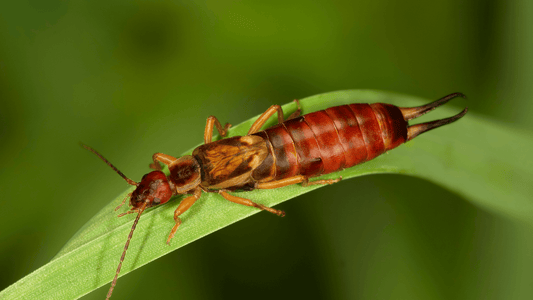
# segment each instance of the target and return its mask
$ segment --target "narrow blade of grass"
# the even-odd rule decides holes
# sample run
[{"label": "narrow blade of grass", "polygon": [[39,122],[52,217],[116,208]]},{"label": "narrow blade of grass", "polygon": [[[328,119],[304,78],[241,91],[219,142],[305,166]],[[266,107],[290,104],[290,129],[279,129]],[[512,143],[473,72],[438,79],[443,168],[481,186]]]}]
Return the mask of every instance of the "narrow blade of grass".
[{"label": "narrow blade of grass", "polygon": [[[513,218],[531,222],[533,214],[532,185],[533,162],[529,157],[528,149],[533,149],[533,139],[530,133],[508,128],[470,112],[458,122],[427,133],[402,146],[367,163],[329,175],[323,178],[337,178],[341,175],[346,179],[375,173],[393,173],[408,174],[430,180],[451,190],[478,205]],[[135,215],[117,218],[113,208],[132,190],[130,189],[112,201],[88,222],[65,246],[52,261],[0,292],[0,299],[75,299],[111,281]],[[147,211],[142,216],[129,249],[121,273],[123,275],[212,232],[259,212],[255,209],[231,203],[214,194],[203,194],[202,198],[182,217],[183,222],[170,247],[165,242],[173,223],[173,212],[181,198],[178,197],[167,204]],[[309,97],[301,101],[304,113],[353,102],[383,102],[403,106],[417,106],[431,101],[408,96],[376,91],[340,91]],[[272,206],[316,189],[321,186],[303,187],[296,185],[274,190],[259,190],[237,194],[263,204]],[[456,114],[460,109],[448,106],[439,108],[436,112],[424,117],[421,121],[446,117]],[[231,129],[230,135],[245,135],[255,117]],[[295,104],[291,103],[284,106],[286,114],[295,110]],[[407,186],[405,192],[417,188]]]}]

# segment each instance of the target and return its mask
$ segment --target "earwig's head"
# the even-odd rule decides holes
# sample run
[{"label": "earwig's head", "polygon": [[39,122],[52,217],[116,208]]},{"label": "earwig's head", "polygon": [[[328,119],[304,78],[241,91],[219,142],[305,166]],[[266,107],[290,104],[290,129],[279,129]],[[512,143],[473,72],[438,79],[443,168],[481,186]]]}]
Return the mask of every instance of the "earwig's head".
[{"label": "earwig's head", "polygon": [[188,155],[180,158],[175,161],[171,164],[169,166],[170,173],[169,178],[175,186],[176,191],[181,194],[186,193],[191,190],[197,187],[201,182],[201,170],[199,164],[193,156]]},{"label": "earwig's head", "polygon": [[[98,152],[90,147],[81,143],[80,143],[84,148],[94,153],[123,178],[128,184],[136,186],[136,189],[130,194],[130,202],[131,208],[128,212],[120,214],[119,217],[132,213],[137,213],[137,216],[134,221],[118,266],[111,286],[108,292],[106,300],[110,298],[117,281],[129,244],[139,220],[145,209],[149,207],[165,203],[175,194],[175,189],[173,184],[167,178],[163,172],[159,171],[153,171],[143,176],[142,181],[138,183],[128,178]],[[119,209],[125,202],[127,198],[121,203],[115,210]]]},{"label": "earwig's head", "polygon": [[160,171],[153,171],[145,175],[144,175],[140,183],[137,184],[137,188],[132,192],[130,200],[130,204],[132,207],[132,209],[140,208],[143,204],[143,203],[148,202],[148,207],[149,207],[165,203],[171,198],[173,194],[172,189],[164,173]]},{"label": "earwig's head", "polygon": [[[145,208],[165,203],[169,201],[173,194],[174,189],[172,184],[169,181],[163,172],[159,171],[153,171],[143,176],[142,181],[138,183],[128,178],[98,152],[87,145],[80,144],[86,149],[94,153],[131,185],[137,186],[136,188],[130,195],[130,205],[132,206],[131,211],[136,211],[142,207],[144,203],[146,203]],[[122,204],[118,206],[115,210],[118,210],[126,200],[126,198]],[[127,214],[127,213],[119,215],[120,216]]]}]

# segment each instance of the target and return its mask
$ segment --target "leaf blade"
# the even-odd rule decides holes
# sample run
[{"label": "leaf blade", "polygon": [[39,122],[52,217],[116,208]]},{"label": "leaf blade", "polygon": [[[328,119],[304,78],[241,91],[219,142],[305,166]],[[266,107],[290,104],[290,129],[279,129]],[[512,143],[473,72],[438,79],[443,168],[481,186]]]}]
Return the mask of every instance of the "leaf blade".
[{"label": "leaf blade", "polygon": [[[358,166],[325,176],[322,178],[337,178],[340,174],[346,179],[364,175],[382,173],[400,173],[425,178],[456,192],[479,205],[514,218],[529,221],[533,213],[533,202],[527,198],[532,193],[531,183],[533,166],[525,149],[533,149],[533,140],[528,132],[522,132],[486,120],[470,112],[466,117],[457,123],[428,133],[373,160]],[[113,209],[131,189],[111,202],[89,221],[65,246],[52,261],[1,292],[1,299],[68,299],[77,298],[109,282],[113,276],[134,216],[117,218]],[[172,200],[169,204],[146,211],[143,215],[135,233],[122,270],[122,275],[208,234],[260,211],[230,203],[214,194],[205,194],[183,217],[183,222],[170,247],[165,244],[168,233],[174,222],[173,211],[179,202]],[[340,91],[309,97],[301,101],[304,112],[308,113],[328,107],[357,102],[383,102],[403,106],[414,106],[429,102],[408,96],[376,91]],[[281,189],[236,193],[265,205],[272,206],[320,187],[289,186]],[[230,135],[244,135],[256,117],[242,123],[231,130]],[[445,117],[457,113],[455,108],[443,107],[438,109]],[[284,112],[289,113],[295,109],[295,103],[284,105]],[[429,119],[436,119],[432,113]]]}]

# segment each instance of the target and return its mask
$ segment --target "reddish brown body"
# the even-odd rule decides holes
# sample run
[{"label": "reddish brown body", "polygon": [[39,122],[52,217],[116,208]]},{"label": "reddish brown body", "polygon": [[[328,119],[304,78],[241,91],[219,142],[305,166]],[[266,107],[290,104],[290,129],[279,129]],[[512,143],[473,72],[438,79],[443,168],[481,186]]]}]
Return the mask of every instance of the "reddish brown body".
[{"label": "reddish brown body", "polygon": [[[378,103],[374,104],[354,104],[339,106],[293,118],[260,132],[252,133],[252,136],[228,138],[200,146],[194,150],[193,156],[200,166],[202,177],[202,185],[205,189],[222,188],[230,190],[242,189],[249,190],[260,187],[260,183],[274,182],[298,176],[309,178],[342,170],[372,159],[383,153],[396,147],[407,140],[407,124],[399,108],[390,104]],[[213,170],[223,161],[224,166],[218,173]],[[242,149],[238,154],[235,150],[228,154],[227,148]],[[251,159],[257,159],[256,163],[251,163]]]},{"label": "reddish brown body", "polygon": [[[214,116],[208,118],[204,136],[205,144],[196,148],[191,155],[177,158],[160,153],[153,154],[154,163],[149,166],[155,170],[145,175],[140,183],[135,182],[125,176],[97,152],[88,146],[83,145],[102,159],[129,183],[138,187],[129,195],[131,210],[118,216],[134,213],[138,213],[127,241],[112,285],[108,294],[109,299],[116,283],[122,262],[137,223],[143,211],[147,208],[168,202],[173,195],[182,194],[192,194],[181,201],[174,214],[175,224],[166,243],[169,243],[181,223],[179,216],[191,207],[203,192],[215,192],[232,202],[261,209],[284,217],[284,212],[229,194],[228,191],[238,190],[271,189],[299,183],[305,185],[337,183],[342,178],[309,181],[308,179],[354,166],[374,158],[412,139],[422,133],[457,120],[466,114],[467,109],[450,118],[409,126],[408,121],[424,114],[462,94],[455,93],[423,106],[410,108],[403,108],[384,103],[366,104],[352,104],[334,107],[300,116],[300,108],[284,122],[281,107],[277,105],[270,107],[251,127],[247,135],[228,138],[211,142],[214,126],[224,138],[230,125],[223,127]],[[274,113],[278,113],[278,124],[263,131],[259,130]],[[160,162],[168,166],[170,174],[166,175],[162,172]]]},{"label": "reddish brown body", "polygon": [[252,177],[260,182],[283,179],[298,175],[303,175],[307,177],[314,177],[351,167],[372,159],[383,153],[396,147],[407,140],[407,124],[398,108],[387,104],[379,103],[375,104],[353,104],[334,107],[295,118],[255,134],[265,139],[269,150],[269,155],[276,158],[268,158],[252,173]]}]

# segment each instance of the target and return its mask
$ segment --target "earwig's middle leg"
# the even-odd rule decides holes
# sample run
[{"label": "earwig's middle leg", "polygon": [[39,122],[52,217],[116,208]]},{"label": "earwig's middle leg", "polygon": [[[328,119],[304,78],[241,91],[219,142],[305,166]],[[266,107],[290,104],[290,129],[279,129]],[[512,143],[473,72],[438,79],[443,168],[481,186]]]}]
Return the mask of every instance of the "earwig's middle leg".
[{"label": "earwig's middle leg", "polygon": [[272,213],[282,217],[286,215],[284,211],[274,209],[254,202],[248,199],[243,198],[232,195],[222,190],[219,190],[218,193],[223,196],[226,200],[239,204],[247,206],[255,207],[262,210],[265,210]]},{"label": "earwig's middle leg", "polygon": [[214,116],[210,116],[207,120],[206,126],[204,132],[204,140],[205,144],[209,143],[213,140],[212,139],[214,127],[216,127],[221,137],[225,137],[227,135],[228,129],[232,126],[230,123],[226,123],[224,127],[222,127],[222,126],[218,119]]}]

